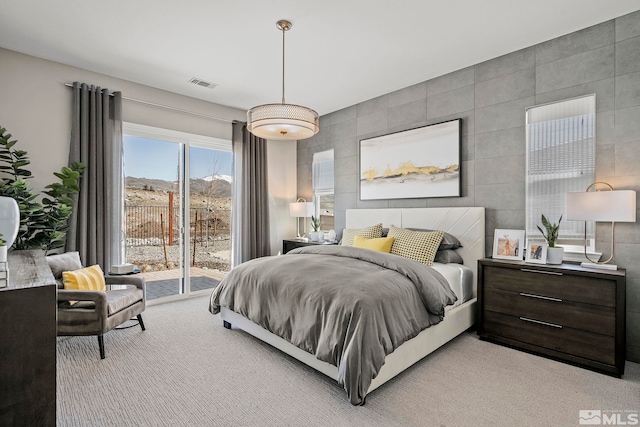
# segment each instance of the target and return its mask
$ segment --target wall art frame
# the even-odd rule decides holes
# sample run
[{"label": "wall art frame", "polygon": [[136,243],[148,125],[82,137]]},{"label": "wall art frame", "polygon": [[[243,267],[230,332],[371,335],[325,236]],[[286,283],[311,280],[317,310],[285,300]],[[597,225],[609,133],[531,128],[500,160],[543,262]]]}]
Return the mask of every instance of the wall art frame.
[{"label": "wall art frame", "polygon": [[447,121],[375,137],[360,140],[359,151],[359,192],[360,200],[378,200],[446,197],[461,197],[460,163],[462,118]]}]

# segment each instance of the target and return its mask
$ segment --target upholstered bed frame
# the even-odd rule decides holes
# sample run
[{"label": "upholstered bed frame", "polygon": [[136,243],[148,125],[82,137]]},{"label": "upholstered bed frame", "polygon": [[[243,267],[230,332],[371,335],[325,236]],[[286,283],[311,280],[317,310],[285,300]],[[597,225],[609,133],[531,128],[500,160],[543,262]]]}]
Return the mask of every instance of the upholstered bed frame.
[{"label": "upholstered bed frame", "polygon": [[[346,211],[346,228],[362,228],[381,222],[385,228],[391,226],[443,230],[457,237],[464,247],[457,249],[464,261],[464,265],[472,269],[474,277],[473,282],[473,299],[447,311],[444,320],[437,325],[426,329],[414,338],[404,343],[385,358],[385,363],[369,388],[368,393],[375,389],[466,330],[474,324],[476,317],[477,261],[484,257],[485,239],[485,210],[480,207],[458,207],[454,208],[360,209],[351,209]],[[222,307],[220,315],[226,325],[230,324],[266,342],[337,381],[338,375],[338,368],[317,359],[312,355],[298,348],[281,338],[273,334],[237,313]]]}]

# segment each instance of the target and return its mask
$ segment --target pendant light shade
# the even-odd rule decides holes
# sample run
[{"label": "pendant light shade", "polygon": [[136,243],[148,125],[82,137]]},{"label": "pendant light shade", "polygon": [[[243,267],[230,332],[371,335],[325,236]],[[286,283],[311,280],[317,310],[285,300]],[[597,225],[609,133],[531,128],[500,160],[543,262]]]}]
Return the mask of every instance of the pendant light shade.
[{"label": "pendant light shade", "polygon": [[319,131],[319,119],[318,115],[315,111],[303,106],[288,104],[267,104],[253,107],[247,112],[248,130],[257,136],[265,139],[280,140],[299,140],[311,137]]},{"label": "pendant light shade", "polygon": [[292,24],[288,21],[284,20],[277,21],[277,28],[281,30],[283,35],[283,49],[282,96],[282,103],[278,104],[276,103],[260,105],[252,108],[247,112],[247,129],[255,135],[261,138],[275,140],[301,140],[314,136],[319,130],[319,117],[316,111],[303,106],[285,103],[284,88],[284,33],[291,28]]}]

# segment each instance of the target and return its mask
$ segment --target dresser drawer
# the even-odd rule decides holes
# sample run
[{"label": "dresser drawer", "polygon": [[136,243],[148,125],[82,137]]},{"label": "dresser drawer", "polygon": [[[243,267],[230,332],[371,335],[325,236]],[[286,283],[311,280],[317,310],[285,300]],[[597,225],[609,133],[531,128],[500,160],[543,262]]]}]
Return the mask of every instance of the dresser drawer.
[{"label": "dresser drawer", "polygon": [[484,306],[486,310],[506,314],[517,317],[531,318],[568,327],[610,336],[615,336],[615,308],[599,306],[568,301],[543,295],[531,294],[523,292],[519,293],[495,289],[490,292],[485,293]]},{"label": "dresser drawer", "polygon": [[488,290],[497,289],[519,293],[521,292],[555,298],[563,300],[608,307],[616,307],[616,282],[612,280],[577,275],[565,274],[547,269],[543,270],[528,267],[514,268],[504,268],[485,265],[483,273],[484,286]]},{"label": "dresser drawer", "polygon": [[512,316],[486,310],[484,314],[484,333],[505,337],[514,340],[599,362],[612,365],[616,362],[615,355],[615,337],[598,334],[566,327],[558,327],[537,323],[538,319],[530,319],[523,316],[519,317]]}]

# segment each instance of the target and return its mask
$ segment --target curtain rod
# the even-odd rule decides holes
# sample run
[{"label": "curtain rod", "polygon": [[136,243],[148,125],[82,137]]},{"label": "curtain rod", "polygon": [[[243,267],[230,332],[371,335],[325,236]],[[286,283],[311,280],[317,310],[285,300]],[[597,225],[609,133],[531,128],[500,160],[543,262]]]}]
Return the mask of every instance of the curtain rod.
[{"label": "curtain rod", "polygon": [[[206,118],[229,123],[233,123],[235,120],[231,120],[209,115],[192,111],[177,108],[155,103],[138,99],[122,96],[122,99],[133,102],[151,106],[168,110],[187,114]],[[65,86],[72,88],[74,84],[70,83],[64,83]],[[110,96],[114,96],[111,93]]]}]

